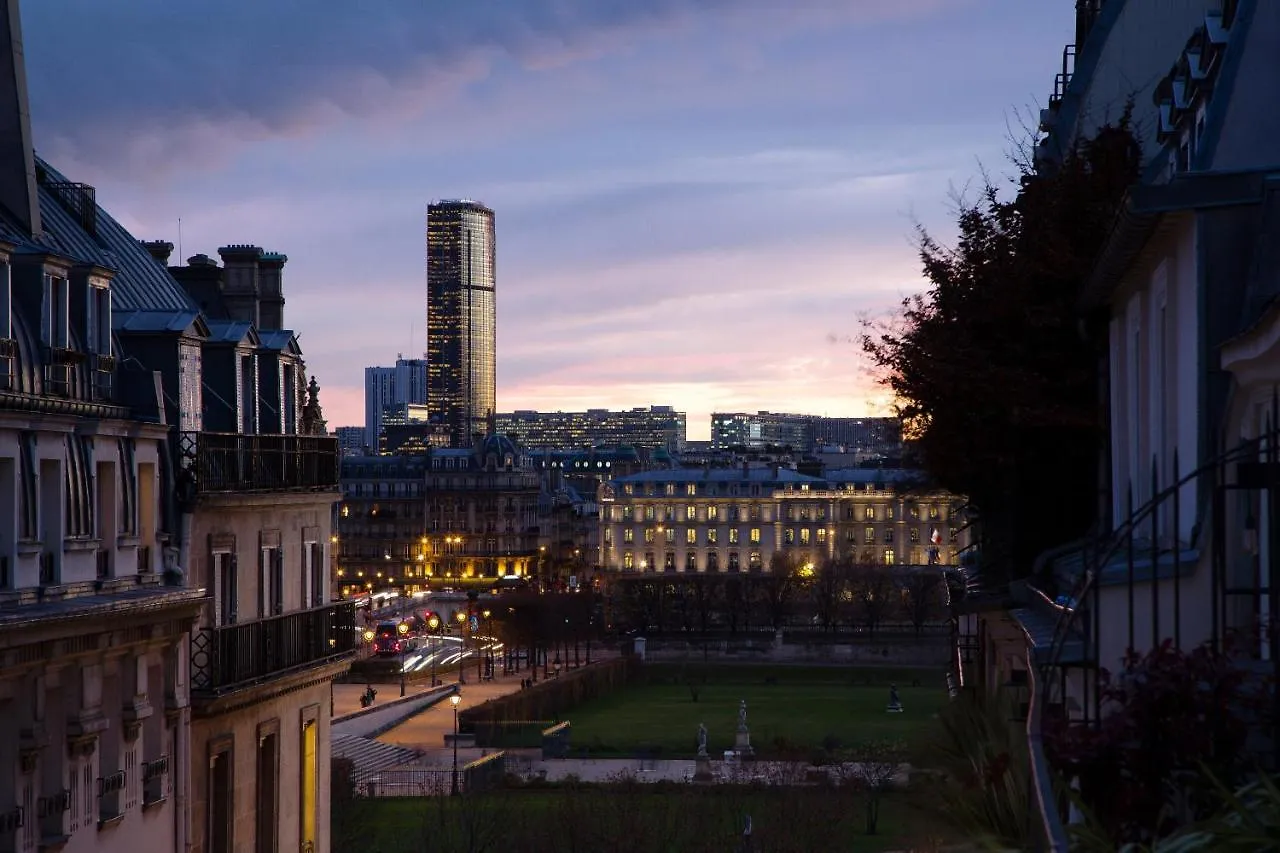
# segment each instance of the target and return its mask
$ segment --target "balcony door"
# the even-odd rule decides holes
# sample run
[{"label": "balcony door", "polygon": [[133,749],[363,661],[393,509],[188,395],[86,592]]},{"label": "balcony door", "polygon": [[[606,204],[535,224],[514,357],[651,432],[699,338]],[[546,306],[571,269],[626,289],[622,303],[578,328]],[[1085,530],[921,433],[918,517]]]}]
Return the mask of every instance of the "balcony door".
[{"label": "balcony door", "polygon": [[231,625],[236,623],[238,610],[238,569],[236,555],[229,551],[218,551],[213,554],[213,571],[216,599],[218,607],[217,619],[218,625]]}]

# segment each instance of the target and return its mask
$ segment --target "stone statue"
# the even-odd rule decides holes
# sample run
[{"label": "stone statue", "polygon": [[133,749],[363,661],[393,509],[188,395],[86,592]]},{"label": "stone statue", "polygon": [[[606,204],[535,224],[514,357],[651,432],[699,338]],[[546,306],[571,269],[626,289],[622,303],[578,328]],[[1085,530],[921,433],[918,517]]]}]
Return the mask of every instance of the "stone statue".
[{"label": "stone statue", "polygon": [[306,401],[302,408],[299,434],[314,435],[322,436],[327,435],[327,426],[318,397],[319,393],[319,385],[313,375],[306,388]]},{"label": "stone statue", "polygon": [[697,752],[697,757],[707,757],[707,730],[704,723],[700,723],[698,730],[697,741],[698,745]]},{"label": "stone statue", "polygon": [[747,721],[747,708],[745,699],[741,699],[738,714],[738,732],[748,732]]},{"label": "stone statue", "polygon": [[888,712],[901,712],[903,709],[895,684],[890,684],[889,701],[887,708]]}]

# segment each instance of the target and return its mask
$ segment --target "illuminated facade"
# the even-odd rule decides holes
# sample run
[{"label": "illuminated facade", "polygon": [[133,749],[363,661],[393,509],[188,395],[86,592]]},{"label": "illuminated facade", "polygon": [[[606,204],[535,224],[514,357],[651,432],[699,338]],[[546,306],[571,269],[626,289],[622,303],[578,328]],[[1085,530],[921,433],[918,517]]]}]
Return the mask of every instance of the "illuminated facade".
[{"label": "illuminated facade", "polygon": [[946,492],[922,492],[912,488],[909,472],[862,469],[832,471],[820,479],[775,466],[744,467],[737,469],[689,469],[642,472],[603,485],[600,494],[600,565],[608,572],[707,572],[767,571],[774,553],[787,552],[800,562],[817,564],[828,558],[850,554],[863,563],[923,565],[953,565],[962,542],[957,510],[962,501]]},{"label": "illuminated facade", "polygon": [[428,206],[427,229],[427,395],[431,420],[447,427],[454,447],[470,447],[473,435],[485,433],[486,418],[495,411],[496,354],[495,233],[494,212],[477,201],[441,201]]},{"label": "illuminated facade", "polygon": [[528,449],[569,449],[624,445],[631,447],[653,449],[662,448],[672,452],[679,452],[686,442],[686,415],[669,406],[652,406],[619,411],[592,409],[582,412],[542,412],[523,410],[497,415],[496,426],[498,432],[510,436]]},{"label": "illuminated facade", "polygon": [[755,413],[713,413],[711,417],[711,441],[713,449],[781,447],[788,446],[799,451],[811,451],[824,446],[838,445],[849,449],[893,454],[899,451],[902,439],[901,422],[895,418],[856,418],[832,417],[759,411]]}]

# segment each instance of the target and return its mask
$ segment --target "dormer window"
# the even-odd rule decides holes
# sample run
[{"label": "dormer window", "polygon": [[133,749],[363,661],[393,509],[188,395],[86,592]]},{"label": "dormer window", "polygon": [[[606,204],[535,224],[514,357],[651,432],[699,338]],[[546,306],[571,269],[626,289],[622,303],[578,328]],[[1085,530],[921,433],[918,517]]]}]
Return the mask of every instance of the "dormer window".
[{"label": "dormer window", "polygon": [[66,278],[46,273],[44,277],[45,284],[42,304],[41,339],[46,346],[57,349],[69,349],[69,282]]}]

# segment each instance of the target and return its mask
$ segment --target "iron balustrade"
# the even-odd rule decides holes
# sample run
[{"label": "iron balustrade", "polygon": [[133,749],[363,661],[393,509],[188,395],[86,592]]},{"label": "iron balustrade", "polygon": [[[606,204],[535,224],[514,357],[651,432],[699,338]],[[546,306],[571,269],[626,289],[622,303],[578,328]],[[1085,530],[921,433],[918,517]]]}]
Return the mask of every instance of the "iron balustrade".
[{"label": "iron balustrade", "polygon": [[354,652],[358,645],[354,602],[337,602],[320,607],[238,624],[199,630],[193,639],[191,660],[193,691],[204,694],[217,694],[281,676],[294,671],[342,658]]},{"label": "iron balustrade", "polygon": [[339,482],[340,458],[337,439],[324,436],[190,432],[179,434],[179,470],[184,479],[192,485],[196,494],[237,492],[336,489]]},{"label": "iron balustrade", "polygon": [[144,805],[158,802],[164,798],[164,782],[169,770],[169,760],[167,755],[143,764],[142,772],[144,787]]}]

